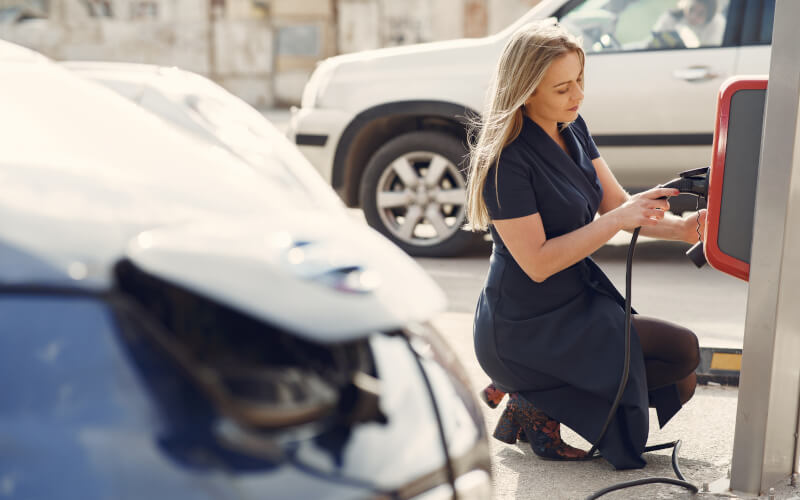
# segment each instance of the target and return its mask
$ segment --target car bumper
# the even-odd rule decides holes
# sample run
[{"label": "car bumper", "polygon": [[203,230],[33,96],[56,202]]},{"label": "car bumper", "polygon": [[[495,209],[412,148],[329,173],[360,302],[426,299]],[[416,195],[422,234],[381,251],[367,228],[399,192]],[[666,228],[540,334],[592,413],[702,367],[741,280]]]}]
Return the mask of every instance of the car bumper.
[{"label": "car bumper", "polygon": [[337,145],[346,126],[352,121],[353,115],[339,110],[308,108],[293,108],[287,134],[289,138],[312,164],[329,184],[331,184],[334,160]]}]

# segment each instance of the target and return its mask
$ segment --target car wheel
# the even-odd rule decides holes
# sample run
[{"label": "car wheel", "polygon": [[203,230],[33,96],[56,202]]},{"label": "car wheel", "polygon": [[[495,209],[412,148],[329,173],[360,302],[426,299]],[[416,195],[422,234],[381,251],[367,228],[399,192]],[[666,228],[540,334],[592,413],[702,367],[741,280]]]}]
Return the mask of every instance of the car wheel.
[{"label": "car wheel", "polygon": [[440,257],[458,255],[478,241],[482,241],[482,235],[461,229],[466,221],[466,178],[464,172],[467,151],[461,140],[445,133],[420,131],[404,134],[386,143],[374,154],[367,164],[360,187],[360,200],[367,222],[411,255]]}]

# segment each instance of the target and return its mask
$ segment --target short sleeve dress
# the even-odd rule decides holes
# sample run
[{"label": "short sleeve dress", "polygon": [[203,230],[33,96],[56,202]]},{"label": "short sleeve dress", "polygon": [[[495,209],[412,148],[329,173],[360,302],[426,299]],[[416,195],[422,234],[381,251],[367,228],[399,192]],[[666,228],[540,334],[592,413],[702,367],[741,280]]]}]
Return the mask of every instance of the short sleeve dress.
[{"label": "short sleeve dress", "polygon": [[[474,344],[478,362],[497,387],[507,392],[518,392],[537,407],[592,442],[598,437],[617,392],[624,363],[624,298],[590,256],[538,283],[533,281],[514,260],[494,227],[490,225],[493,247],[488,274],[477,305],[474,324]],[[526,117],[519,137],[503,150],[498,167],[489,171],[483,193],[491,219],[508,219],[539,213],[548,239],[571,232],[591,222],[597,212],[603,193],[592,161],[600,155],[581,116],[561,131],[569,155],[534,122]],[[643,355],[637,334],[633,328],[629,379],[615,418],[599,446],[604,457],[618,469],[643,467],[646,463],[642,457],[649,430],[648,404],[653,398],[662,426],[681,407],[672,400],[660,401],[648,392]]]}]

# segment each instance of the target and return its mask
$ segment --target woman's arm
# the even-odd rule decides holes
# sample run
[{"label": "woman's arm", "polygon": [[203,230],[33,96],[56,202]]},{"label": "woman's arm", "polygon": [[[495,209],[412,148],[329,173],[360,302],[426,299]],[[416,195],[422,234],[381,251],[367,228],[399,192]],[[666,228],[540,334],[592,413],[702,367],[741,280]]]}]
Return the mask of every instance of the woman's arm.
[{"label": "woman's arm", "polygon": [[556,273],[580,261],[602,246],[621,229],[632,229],[639,226],[652,227],[659,223],[664,214],[663,208],[667,202],[656,198],[676,193],[674,189],[655,188],[628,198],[626,202],[594,220],[590,223],[576,230],[558,237],[547,239],[544,230],[541,217],[538,213],[510,219],[492,220],[493,224],[516,261],[531,279],[537,282],[541,282]]},{"label": "woman's arm", "polygon": [[[679,217],[667,212],[659,224],[652,226],[643,226],[640,234],[644,236],[670,240],[685,241],[689,243],[694,243],[698,242],[697,216],[693,214],[684,218]],[[606,213],[620,206],[629,200],[630,196],[621,186],[602,157],[598,157],[592,161],[603,189],[603,198],[598,210],[600,214]],[[705,222],[705,210],[701,210],[700,215],[700,234],[702,234]]]},{"label": "woman's arm", "polygon": [[599,217],[589,224],[567,234],[547,240],[543,226],[541,216],[537,213],[528,216],[511,219],[493,220],[492,223],[515,260],[533,281],[542,282],[550,276],[582,260],[602,246],[621,229],[617,220],[611,217]]},{"label": "woman's arm", "polygon": [[689,243],[697,243],[699,239],[699,235],[703,235],[706,215],[706,210],[704,209],[698,213],[694,213],[682,218],[667,212],[658,226],[646,227],[642,228],[640,234],[644,236],[670,240],[683,241]]}]

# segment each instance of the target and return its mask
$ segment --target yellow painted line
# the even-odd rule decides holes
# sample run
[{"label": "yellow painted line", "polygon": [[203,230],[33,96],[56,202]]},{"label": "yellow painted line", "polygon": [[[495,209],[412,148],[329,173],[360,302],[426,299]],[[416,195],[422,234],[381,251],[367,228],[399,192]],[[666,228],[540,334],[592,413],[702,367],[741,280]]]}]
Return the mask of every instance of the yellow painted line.
[{"label": "yellow painted line", "polygon": [[716,352],[713,353],[711,362],[710,369],[715,370],[728,370],[741,371],[741,359],[742,355],[737,353],[726,353]]}]

